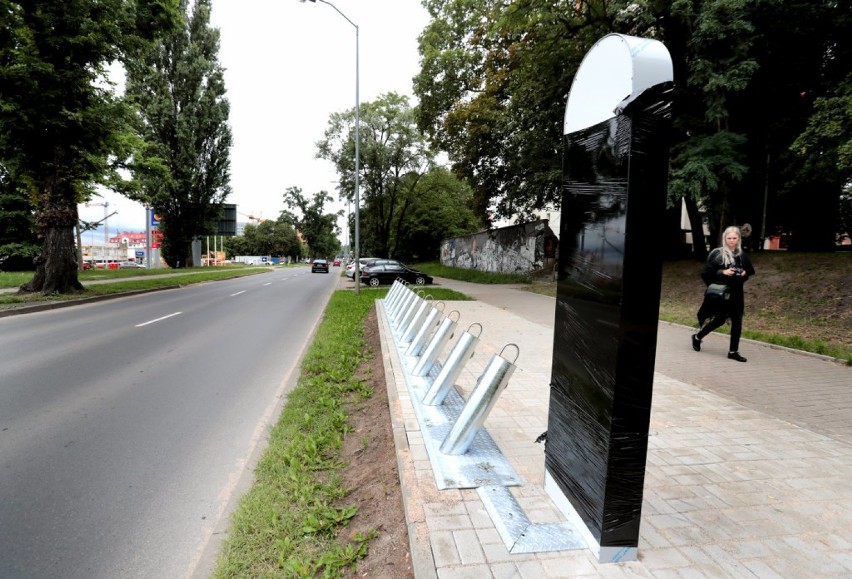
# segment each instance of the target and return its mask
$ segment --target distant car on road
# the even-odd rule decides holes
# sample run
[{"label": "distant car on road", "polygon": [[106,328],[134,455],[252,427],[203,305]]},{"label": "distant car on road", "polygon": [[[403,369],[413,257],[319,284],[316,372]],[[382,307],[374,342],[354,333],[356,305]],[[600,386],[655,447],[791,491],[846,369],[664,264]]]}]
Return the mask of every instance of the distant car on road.
[{"label": "distant car on road", "polygon": [[132,268],[146,268],[146,266],[137,262],[127,261],[123,261],[118,263],[119,269]]},{"label": "distant car on road", "polygon": [[335,258],[332,265],[336,267],[338,267],[341,265],[341,261],[339,258]]},{"label": "distant car on road", "polygon": [[[432,284],[433,278],[427,274],[414,269],[392,260],[379,260],[361,270],[361,282],[366,285],[377,287],[383,284],[391,284],[398,279],[402,279],[407,282],[418,285]],[[381,263],[381,261],[389,262],[387,263]]]},{"label": "distant car on road", "polygon": [[312,263],[311,269],[312,273],[320,272],[329,273],[329,265],[327,259],[314,259]]}]

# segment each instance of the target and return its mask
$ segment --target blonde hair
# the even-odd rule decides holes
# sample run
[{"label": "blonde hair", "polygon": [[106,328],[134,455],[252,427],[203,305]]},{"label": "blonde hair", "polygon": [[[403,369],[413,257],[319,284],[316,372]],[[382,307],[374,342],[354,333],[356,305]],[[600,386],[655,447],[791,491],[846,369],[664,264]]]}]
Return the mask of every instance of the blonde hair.
[{"label": "blonde hair", "polygon": [[[724,265],[729,266],[735,264],[735,257],[742,254],[742,233],[739,227],[735,226],[729,226],[722,232],[721,239],[720,249],[722,253]],[[726,237],[731,233],[736,233],[738,237],[737,247],[733,251],[729,249],[725,241]]]}]

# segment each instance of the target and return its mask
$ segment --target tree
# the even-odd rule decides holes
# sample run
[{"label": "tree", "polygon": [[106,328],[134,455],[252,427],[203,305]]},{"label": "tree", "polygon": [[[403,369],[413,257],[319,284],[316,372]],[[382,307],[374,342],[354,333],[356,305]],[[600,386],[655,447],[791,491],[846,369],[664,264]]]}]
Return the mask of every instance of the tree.
[{"label": "tree", "polygon": [[454,172],[472,184],[477,207],[505,217],[525,214],[561,199],[561,123],[568,90],[577,67],[594,42],[610,32],[660,39],[673,57],[676,92],[669,201],[687,200],[698,250],[703,251],[699,206],[707,212],[712,233],[732,223],[768,221],[797,231],[804,245],[827,247],[844,182],[843,174],[824,161],[843,154],[844,132],[828,136],[838,125],[828,120],[845,114],[844,94],[852,51],[852,8],[835,0],[660,0],[553,2],[538,0],[499,3],[488,0],[426,0],[433,19],[420,37],[421,71],[415,79],[419,126],[449,155]]},{"label": "tree", "polygon": [[[229,104],[225,96],[224,71],[218,62],[219,30],[210,27],[210,0],[197,0],[183,26],[165,37],[128,68],[127,94],[137,106],[140,136],[145,140],[132,167],[141,187],[135,198],[154,209],[161,219],[159,228],[163,235],[162,256],[171,268],[192,265],[191,242],[199,236],[212,233],[221,205],[229,194],[231,130],[228,124]],[[187,14],[189,0],[179,0],[181,13]]]},{"label": "tree", "polygon": [[[419,177],[433,165],[434,154],[430,149],[423,134],[417,129],[413,110],[409,105],[407,97],[391,92],[381,96],[374,102],[361,104],[360,145],[361,194],[363,201],[360,216],[361,245],[365,252],[379,256],[393,256],[396,250],[392,245],[394,233],[402,227],[414,199]],[[317,143],[318,150],[317,157],[329,160],[334,164],[340,177],[340,186],[344,196],[351,200],[354,195],[354,110],[331,114],[324,140]]]},{"label": "tree", "polygon": [[39,252],[39,248],[33,213],[28,200],[2,165],[0,165],[0,270],[9,271],[28,271],[33,269],[33,263]]},{"label": "tree", "polygon": [[0,0],[0,162],[21,185],[34,209],[41,250],[35,261],[36,271],[32,279],[21,287],[21,292],[72,293],[83,289],[78,280],[73,230],[77,222],[77,204],[91,196],[94,183],[113,184],[123,181],[118,171],[130,152],[127,131],[130,114],[124,102],[113,93],[105,74],[106,66],[116,60],[130,61],[152,36],[174,24],[176,12],[171,0],[130,2],[123,0],[34,0],[22,1]]},{"label": "tree", "polygon": [[421,177],[414,188],[413,200],[406,217],[395,232],[392,240],[393,256],[399,260],[412,262],[438,260],[440,253],[441,242],[445,239],[476,232],[484,228],[483,220],[473,212],[473,194],[470,187],[445,168],[437,166]]},{"label": "tree", "polygon": [[301,188],[295,187],[288,187],[283,196],[286,208],[298,210],[298,214],[291,212],[283,212],[278,221],[283,224],[292,224],[301,234],[308,246],[310,257],[328,257],[340,251],[340,243],[337,237],[339,230],[336,219],[343,214],[342,210],[335,213],[324,213],[325,203],[332,202],[332,197],[325,191],[320,191],[310,200],[303,195]]},{"label": "tree", "polygon": [[225,243],[226,251],[230,257],[241,255],[255,255],[292,256],[297,257],[301,255],[301,244],[295,231],[287,216],[281,216],[276,220],[266,220],[257,225],[251,224],[246,225],[242,236],[229,237]]}]

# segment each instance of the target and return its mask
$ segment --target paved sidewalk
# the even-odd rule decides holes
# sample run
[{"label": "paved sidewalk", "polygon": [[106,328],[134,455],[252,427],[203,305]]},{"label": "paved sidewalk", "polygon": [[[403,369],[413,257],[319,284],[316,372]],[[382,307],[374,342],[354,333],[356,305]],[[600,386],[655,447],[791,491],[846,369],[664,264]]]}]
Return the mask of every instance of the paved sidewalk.
[{"label": "paved sidewalk", "polygon": [[[390,328],[380,306],[380,325],[390,404],[414,564],[417,578],[555,577],[852,577],[852,369],[824,359],[748,341],[740,348],[750,361],[744,365],[725,359],[726,336],[709,336],[700,354],[691,350],[688,327],[660,324],[638,562],[599,564],[589,550],[518,554],[509,553],[475,489],[438,490],[396,349],[390,341]],[[516,369],[484,426],[525,483],[510,490],[533,523],[564,523],[564,518],[544,491],[544,447],[533,441],[546,430],[553,332],[554,299],[505,286],[484,286],[440,279],[435,282],[478,298],[472,302],[447,302],[445,312],[458,310],[460,331],[475,322],[483,326],[479,347],[456,384],[466,397],[491,356],[510,342],[521,347]]]}]

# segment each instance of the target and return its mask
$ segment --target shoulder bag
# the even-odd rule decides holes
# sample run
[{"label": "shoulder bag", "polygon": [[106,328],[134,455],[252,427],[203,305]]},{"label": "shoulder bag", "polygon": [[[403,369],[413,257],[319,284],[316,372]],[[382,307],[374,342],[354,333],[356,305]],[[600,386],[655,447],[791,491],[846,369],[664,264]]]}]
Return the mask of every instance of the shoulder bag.
[{"label": "shoulder bag", "polygon": [[730,291],[728,286],[724,284],[717,284],[713,283],[708,285],[705,291],[705,298],[713,300],[728,300],[730,297]]}]

